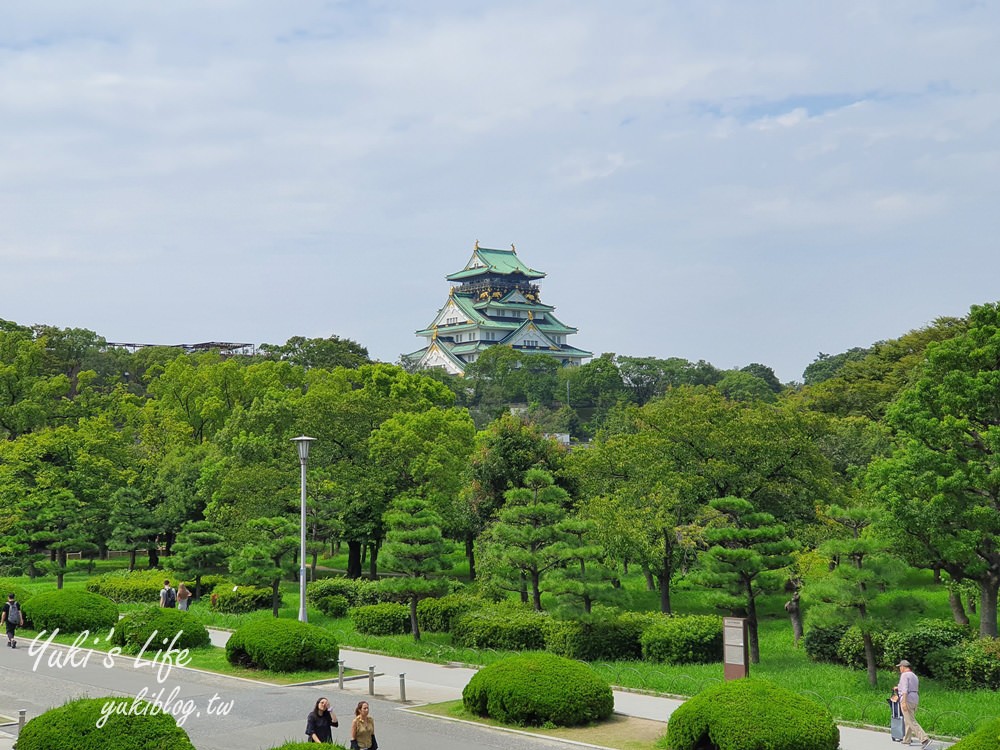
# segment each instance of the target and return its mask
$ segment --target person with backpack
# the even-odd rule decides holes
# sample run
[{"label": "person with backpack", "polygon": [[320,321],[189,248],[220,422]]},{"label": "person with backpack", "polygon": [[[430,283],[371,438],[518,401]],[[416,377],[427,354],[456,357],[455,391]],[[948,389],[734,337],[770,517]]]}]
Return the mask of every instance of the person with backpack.
[{"label": "person with backpack", "polygon": [[17,601],[14,593],[8,594],[8,601],[2,606],[2,614],[0,614],[0,623],[6,623],[6,632],[8,640],[8,647],[13,648],[17,648],[17,643],[15,637],[16,628],[24,623],[19,603]]},{"label": "person with backpack", "polygon": [[164,586],[160,593],[160,606],[166,608],[174,608],[177,600],[176,591],[171,587],[169,579],[164,581]]}]

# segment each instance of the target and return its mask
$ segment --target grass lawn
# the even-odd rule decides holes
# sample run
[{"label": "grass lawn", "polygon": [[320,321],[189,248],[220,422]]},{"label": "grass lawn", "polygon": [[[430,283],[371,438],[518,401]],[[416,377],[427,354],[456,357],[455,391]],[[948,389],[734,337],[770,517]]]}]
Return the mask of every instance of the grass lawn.
[{"label": "grass lawn", "polygon": [[[537,727],[516,727],[533,734],[623,750],[653,750],[658,739],[665,734],[667,724],[650,720],[623,716],[615,714],[607,720],[589,726],[541,728]],[[466,711],[461,700],[445,702],[421,706],[411,710],[418,713],[424,713],[468,721],[492,727],[504,727],[508,726],[492,720],[480,717]]]}]

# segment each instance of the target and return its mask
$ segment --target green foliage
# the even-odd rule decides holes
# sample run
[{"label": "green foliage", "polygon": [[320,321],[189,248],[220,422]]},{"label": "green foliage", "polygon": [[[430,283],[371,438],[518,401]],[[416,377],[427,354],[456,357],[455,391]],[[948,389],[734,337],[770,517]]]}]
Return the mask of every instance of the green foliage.
[{"label": "green foliage", "polygon": [[615,661],[640,659],[642,653],[641,639],[642,631],[641,622],[634,618],[621,618],[614,615],[607,616],[601,615],[575,620],[552,621],[546,631],[545,647],[548,652],[569,658],[587,661]]},{"label": "green foliage", "polygon": [[643,632],[641,636],[642,655],[644,659],[671,664],[719,662],[722,658],[723,642],[723,627],[722,618],[713,616],[695,615],[691,616],[676,616],[663,618]]},{"label": "green foliage", "polygon": [[22,605],[31,598],[35,593],[12,579],[0,579],[0,603],[7,601],[7,594],[14,593],[17,601]]},{"label": "green foliage", "polygon": [[463,690],[463,701],[465,708],[476,715],[488,717],[507,724],[534,726],[549,724],[560,726],[575,726],[605,719],[612,713],[614,700],[610,685],[586,665],[555,655],[540,653],[505,658],[478,671]]},{"label": "green foliage", "polygon": [[951,746],[952,750],[996,750],[1000,745],[1000,719],[993,719],[980,726],[978,729],[955,744]]},{"label": "green foliage", "polygon": [[934,677],[935,673],[929,669],[926,659],[928,655],[937,650],[957,645],[972,638],[973,634],[968,626],[963,626],[948,620],[923,619],[903,630],[887,633],[884,638],[883,656],[881,662],[883,667],[892,668],[902,659],[907,659],[918,674]]},{"label": "green foliage", "polygon": [[[277,746],[272,746],[271,750],[315,750],[315,743],[307,742],[289,741]],[[348,750],[345,746],[339,743],[335,742],[327,745],[329,748],[333,748],[336,750]]]},{"label": "green foliage", "polygon": [[457,618],[467,612],[472,611],[486,603],[484,599],[466,594],[456,593],[441,597],[421,599],[417,607],[417,613],[421,628],[429,632],[451,632]]},{"label": "green foliage", "polygon": [[136,653],[152,637],[148,651],[154,651],[171,644],[175,635],[179,635],[175,644],[176,648],[196,648],[210,645],[210,637],[206,628],[190,612],[156,606],[129,612],[121,619],[116,627],[113,642],[124,647],[125,652]]},{"label": "green foliage", "polygon": [[236,630],[227,642],[226,655],[230,663],[241,667],[265,669],[278,672],[288,672],[303,669],[332,669],[337,662],[339,655],[339,647],[334,636],[322,628],[312,624],[286,619],[251,621]]},{"label": "green foliage", "polygon": [[955,689],[970,690],[979,689],[1000,690],[1000,639],[987,638],[973,640],[933,651],[925,656],[928,671]]},{"label": "green foliage", "polygon": [[794,692],[765,681],[746,678],[727,682],[707,689],[684,703],[670,715],[665,747],[669,750],[746,750],[750,748],[766,748],[770,750],[838,750],[841,735],[830,713],[821,705]]},{"label": "green foliage", "polygon": [[214,610],[225,613],[234,614],[245,613],[272,607],[272,588],[257,586],[236,586],[228,583],[224,583],[216,587],[211,596],[211,605]]},{"label": "green foliage", "polygon": [[326,616],[336,619],[344,617],[347,615],[350,606],[347,597],[337,594],[321,597],[314,602],[316,607]]},{"label": "green foliage", "polygon": [[804,650],[809,657],[815,661],[835,663],[839,663],[838,648],[841,640],[850,626],[845,623],[840,622],[836,623],[820,623],[810,624],[805,630],[803,641]]},{"label": "green foliage", "polygon": [[550,618],[545,614],[518,607],[509,606],[489,610],[466,612],[453,623],[452,636],[455,644],[472,648],[492,648],[504,650],[539,650],[545,648],[545,637]]},{"label": "green foliage", "polygon": [[145,715],[111,714],[104,719],[103,711],[110,711],[121,705],[121,710],[128,711],[135,697],[108,696],[96,698],[81,698],[49,710],[30,720],[20,732],[16,744],[17,750],[195,750],[184,729],[178,726],[172,715],[147,709],[151,712]]},{"label": "green foliage", "polygon": [[75,633],[87,630],[92,632],[109,629],[117,624],[119,617],[118,607],[112,600],[100,595],[84,591],[67,589],[39,593],[32,597],[24,606],[25,617],[31,622],[34,629],[40,631],[52,631],[58,628],[62,633]]},{"label": "green foliage", "polygon": [[352,609],[350,613],[358,632],[370,635],[389,635],[404,634],[410,631],[411,626],[409,609],[406,605],[388,602],[359,606]]},{"label": "green foliage", "polygon": [[[857,669],[865,669],[867,665],[862,631],[857,625],[849,627],[838,643],[836,652],[838,663]],[[883,631],[871,631],[870,635],[873,643],[875,662],[884,664],[888,661],[884,656],[885,642],[888,636]],[[891,664],[898,664],[898,659]]]},{"label": "green foliage", "polygon": [[85,586],[86,590],[93,593],[99,594],[119,603],[130,602],[159,602],[159,591],[163,588],[164,575],[162,571],[156,570],[138,571],[116,570],[88,580]]}]

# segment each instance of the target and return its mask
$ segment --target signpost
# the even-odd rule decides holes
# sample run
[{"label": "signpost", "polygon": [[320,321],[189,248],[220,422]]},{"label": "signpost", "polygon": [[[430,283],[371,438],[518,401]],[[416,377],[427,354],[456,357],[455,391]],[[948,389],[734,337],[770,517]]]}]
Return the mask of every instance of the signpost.
[{"label": "signpost", "polygon": [[749,657],[746,619],[727,617],[724,621],[724,677],[727,681],[746,677],[749,673]]}]

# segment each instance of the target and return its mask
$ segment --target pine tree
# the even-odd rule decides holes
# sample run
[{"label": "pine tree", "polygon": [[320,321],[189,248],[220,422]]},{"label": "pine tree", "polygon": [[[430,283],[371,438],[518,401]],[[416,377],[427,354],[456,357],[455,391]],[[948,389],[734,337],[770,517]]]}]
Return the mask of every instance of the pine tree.
[{"label": "pine tree", "polygon": [[218,571],[225,567],[226,553],[223,535],[215,531],[213,525],[207,521],[190,521],[182,527],[172,548],[173,553],[167,560],[167,567],[181,576],[195,581],[194,598],[200,597],[201,581],[202,576]]}]

